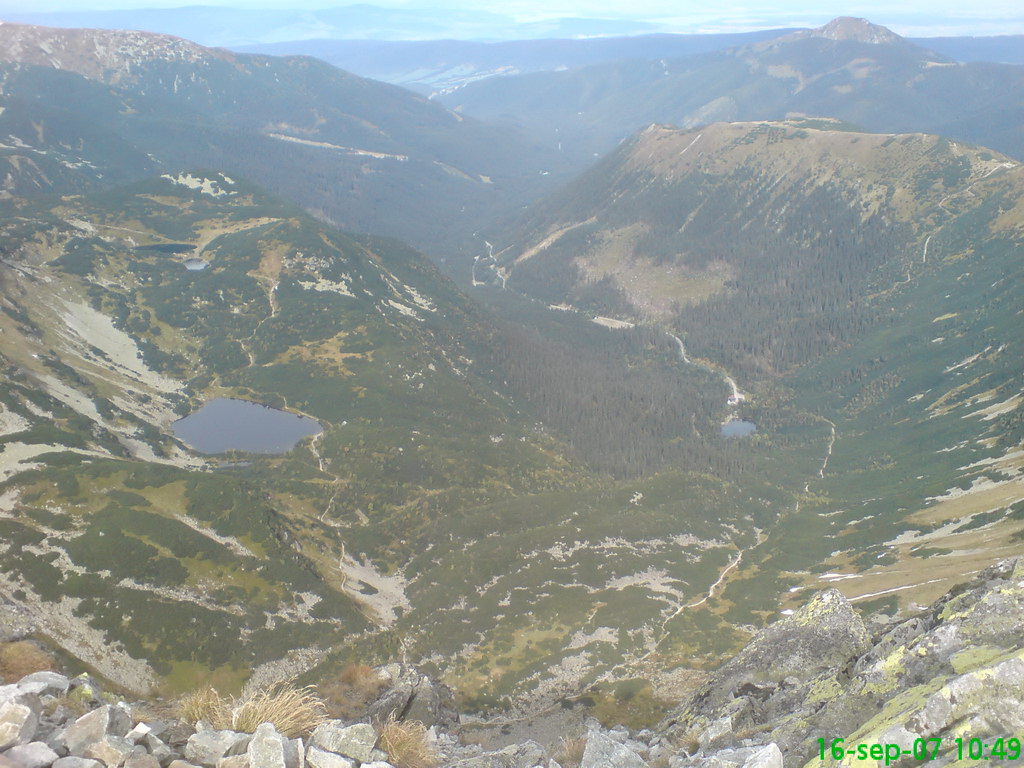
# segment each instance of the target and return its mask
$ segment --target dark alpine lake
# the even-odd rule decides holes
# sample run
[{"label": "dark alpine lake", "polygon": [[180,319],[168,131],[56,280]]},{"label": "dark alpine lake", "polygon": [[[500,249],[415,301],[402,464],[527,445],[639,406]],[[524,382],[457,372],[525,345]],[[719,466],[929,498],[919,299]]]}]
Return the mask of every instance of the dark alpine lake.
[{"label": "dark alpine lake", "polygon": [[176,436],[200,453],[214,454],[235,451],[275,454],[285,453],[304,437],[319,434],[323,430],[316,420],[275,409],[251,401],[219,398],[209,402],[197,411],[173,423],[172,430]]},{"label": "dark alpine lake", "polygon": [[721,435],[725,437],[742,437],[750,435],[756,431],[756,425],[752,422],[739,419],[735,419],[724,423],[721,427]]}]

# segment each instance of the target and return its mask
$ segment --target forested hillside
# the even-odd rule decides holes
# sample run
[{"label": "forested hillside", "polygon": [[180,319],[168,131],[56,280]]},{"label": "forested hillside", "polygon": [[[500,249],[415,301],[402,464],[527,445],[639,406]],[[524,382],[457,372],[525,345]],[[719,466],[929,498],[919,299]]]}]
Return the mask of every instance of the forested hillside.
[{"label": "forested hillside", "polygon": [[336,224],[360,232],[396,236],[443,257],[453,242],[471,239],[471,230],[500,206],[516,205],[548,179],[539,172],[560,170],[553,152],[539,149],[516,130],[486,126],[397,87],[357,77],[315,59],[257,56],[205,48],[181,39],[135,32],[53,29],[3,23],[0,27],[0,81],[5,109],[0,118],[0,163],[5,193],[18,195],[87,190],[143,178],[159,169],[213,168],[246,178]]}]

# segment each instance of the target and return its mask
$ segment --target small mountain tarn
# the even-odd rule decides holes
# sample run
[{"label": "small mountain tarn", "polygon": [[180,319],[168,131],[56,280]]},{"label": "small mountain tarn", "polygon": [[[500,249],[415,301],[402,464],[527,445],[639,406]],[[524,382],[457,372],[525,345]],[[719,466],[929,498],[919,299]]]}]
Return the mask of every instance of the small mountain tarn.
[{"label": "small mountain tarn", "polygon": [[232,452],[246,452],[280,454],[292,449],[301,439],[322,433],[322,428],[316,420],[271,408],[254,402],[225,398],[219,398],[206,403],[197,411],[171,425],[175,435],[200,453],[213,454]]}]

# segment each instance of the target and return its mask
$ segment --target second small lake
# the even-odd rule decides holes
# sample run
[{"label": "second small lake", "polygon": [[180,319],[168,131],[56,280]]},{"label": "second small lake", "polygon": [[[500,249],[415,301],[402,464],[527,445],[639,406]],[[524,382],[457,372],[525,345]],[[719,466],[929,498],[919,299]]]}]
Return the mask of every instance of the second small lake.
[{"label": "second small lake", "polygon": [[740,419],[734,419],[722,424],[720,432],[723,437],[742,437],[750,435],[756,431],[756,425],[752,422]]},{"label": "second small lake", "polygon": [[272,454],[286,453],[302,439],[322,432],[322,427],[316,420],[244,400],[219,398],[209,402],[197,411],[175,422],[171,428],[176,436],[200,453],[213,454],[235,451]]}]

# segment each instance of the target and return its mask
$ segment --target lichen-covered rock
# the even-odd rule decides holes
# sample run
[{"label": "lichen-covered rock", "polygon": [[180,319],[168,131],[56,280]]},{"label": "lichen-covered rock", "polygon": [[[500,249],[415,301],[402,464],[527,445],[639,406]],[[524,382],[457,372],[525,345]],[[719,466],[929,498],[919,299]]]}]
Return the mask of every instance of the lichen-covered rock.
[{"label": "lichen-covered rock", "polygon": [[737,655],[720,668],[709,683],[704,698],[705,705],[711,707],[727,703],[745,686],[774,688],[785,679],[807,680],[824,671],[842,667],[870,647],[870,638],[863,622],[850,603],[838,590],[830,589],[816,595],[792,615],[765,628]]},{"label": "lichen-covered rock", "polygon": [[[736,760],[741,744],[739,734],[755,734],[759,741],[775,743],[788,767],[816,761],[818,739],[846,738],[849,743],[894,743],[910,749],[917,738],[968,736],[991,740],[1024,730],[1024,561],[1002,562],[983,572],[977,580],[952,591],[923,613],[899,622],[874,622],[884,634],[868,645],[862,624],[842,598],[827,592],[814,598],[802,611],[762,631],[749,646],[719,670],[692,701],[681,708],[662,726],[676,743],[699,742],[698,755],[670,761],[677,767],[704,766],[707,759]],[[774,653],[779,655],[778,671],[765,674]],[[835,637],[837,648],[830,652],[822,644],[829,635]],[[795,670],[793,659],[807,662],[803,672]],[[807,628],[808,622],[819,624],[825,634]],[[851,636],[845,640],[841,636],[844,626]],[[812,658],[816,647],[821,653],[817,662]]]},{"label": "lichen-covered rock", "polygon": [[63,741],[71,755],[83,755],[90,745],[108,736],[123,737],[127,734],[132,725],[128,713],[122,708],[118,706],[105,705],[80,717],[64,731]]},{"label": "lichen-covered rock", "polygon": [[58,754],[46,744],[39,741],[13,747],[4,753],[4,757],[15,762],[21,768],[48,768],[59,758]]},{"label": "lichen-covered rock", "polygon": [[638,754],[624,745],[610,738],[600,731],[595,730],[588,733],[583,756],[579,768],[646,768],[646,763]]},{"label": "lichen-covered rock", "polygon": [[360,723],[346,726],[342,720],[331,720],[316,727],[311,736],[311,743],[321,749],[363,762],[368,762],[375,759],[377,736],[375,729],[370,724]]},{"label": "lichen-covered rock", "polygon": [[195,733],[187,741],[184,752],[185,759],[191,763],[208,768],[213,768],[221,758],[245,753],[250,742],[250,735],[229,730],[203,730]]},{"label": "lichen-covered rock", "polygon": [[27,744],[34,740],[40,722],[41,702],[35,694],[23,692],[15,686],[5,686],[5,690],[0,695],[0,752],[13,746]]}]

